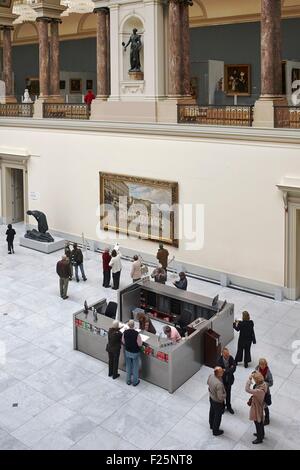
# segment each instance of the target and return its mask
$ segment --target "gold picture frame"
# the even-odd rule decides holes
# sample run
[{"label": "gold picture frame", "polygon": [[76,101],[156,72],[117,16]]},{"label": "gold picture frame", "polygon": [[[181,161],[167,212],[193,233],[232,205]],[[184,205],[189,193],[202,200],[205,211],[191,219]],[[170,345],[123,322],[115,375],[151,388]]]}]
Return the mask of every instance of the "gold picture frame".
[{"label": "gold picture frame", "polygon": [[[138,238],[169,244],[178,247],[177,226],[176,208],[178,204],[178,182],[168,181],[125,175],[99,172],[100,196],[100,225],[101,229],[121,233]],[[113,214],[114,221],[110,221],[108,215],[109,212]],[[138,218],[139,223],[135,223]],[[169,206],[170,210],[166,210]]]},{"label": "gold picture frame", "polygon": [[71,78],[69,81],[69,90],[70,94],[78,94],[82,93],[82,79],[75,79]]},{"label": "gold picture frame", "polygon": [[2,7],[6,8],[10,8],[11,6],[12,0],[0,0],[0,8]]},{"label": "gold picture frame", "polygon": [[226,64],[224,72],[225,80],[225,91],[228,96],[251,96],[251,64]]}]

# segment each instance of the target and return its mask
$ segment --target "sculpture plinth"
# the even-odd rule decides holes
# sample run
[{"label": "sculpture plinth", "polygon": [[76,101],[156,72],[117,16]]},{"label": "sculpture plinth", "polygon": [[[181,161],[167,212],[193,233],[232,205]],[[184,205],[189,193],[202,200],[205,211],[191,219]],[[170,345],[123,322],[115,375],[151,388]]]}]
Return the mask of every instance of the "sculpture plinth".
[{"label": "sculpture plinth", "polygon": [[131,81],[132,80],[144,80],[144,75],[142,71],[130,71],[129,70],[128,75]]}]

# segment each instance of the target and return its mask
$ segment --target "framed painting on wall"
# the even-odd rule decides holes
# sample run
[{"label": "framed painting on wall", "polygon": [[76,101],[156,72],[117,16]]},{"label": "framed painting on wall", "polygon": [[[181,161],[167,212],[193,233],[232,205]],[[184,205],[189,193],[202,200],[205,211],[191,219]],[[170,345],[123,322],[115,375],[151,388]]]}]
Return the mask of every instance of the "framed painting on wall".
[{"label": "framed painting on wall", "polygon": [[147,178],[99,172],[100,184],[100,227],[104,230],[108,230],[147,240],[160,241],[178,247],[177,217],[176,208],[178,204],[178,183],[169,181],[157,180]]},{"label": "framed painting on wall", "polygon": [[92,90],[93,88],[93,80],[86,80],[86,89],[88,90]]},{"label": "framed painting on wall", "polygon": [[82,80],[80,79],[70,79],[69,85],[70,93],[81,93],[82,91]]},{"label": "framed painting on wall", "polygon": [[13,0],[0,0],[0,7],[9,8],[10,8],[12,1]]},{"label": "framed painting on wall", "polygon": [[251,96],[251,68],[250,64],[233,64],[227,65],[226,63],[224,72],[225,74],[225,91],[228,96],[235,96],[233,95],[242,96]]}]

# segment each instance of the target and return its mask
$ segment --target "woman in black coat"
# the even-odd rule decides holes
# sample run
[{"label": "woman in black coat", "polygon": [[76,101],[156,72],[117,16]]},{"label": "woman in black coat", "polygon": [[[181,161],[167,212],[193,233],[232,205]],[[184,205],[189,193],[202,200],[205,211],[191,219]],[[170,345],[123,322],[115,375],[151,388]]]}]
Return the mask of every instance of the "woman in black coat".
[{"label": "woman in black coat", "polygon": [[8,244],[8,254],[10,254],[14,253],[14,248],[13,244],[14,238],[16,234],[15,230],[13,229],[11,224],[8,224],[6,234],[7,237],[6,240]]},{"label": "woman in black coat", "polygon": [[240,332],[238,343],[238,347],[235,359],[236,363],[242,362],[244,354],[244,365],[246,369],[251,361],[251,355],[250,351],[252,343],[256,345],[256,340],[254,330],[254,324],[252,320],[250,320],[250,316],[248,312],[244,311],[242,315],[242,321],[235,320],[233,327],[235,330]]},{"label": "woman in black coat", "polygon": [[118,372],[119,359],[121,346],[122,334],[120,331],[119,321],[114,320],[111,327],[108,332],[108,343],[106,347],[106,351],[108,352],[109,364],[109,371],[108,376],[114,378],[112,379],[117,379],[120,375]]}]

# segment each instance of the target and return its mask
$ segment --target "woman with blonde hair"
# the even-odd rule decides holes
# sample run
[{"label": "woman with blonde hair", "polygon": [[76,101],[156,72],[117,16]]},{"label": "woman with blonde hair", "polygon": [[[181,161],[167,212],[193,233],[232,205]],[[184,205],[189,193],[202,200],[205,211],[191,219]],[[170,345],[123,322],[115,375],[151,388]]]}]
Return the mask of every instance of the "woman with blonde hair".
[{"label": "woman with blonde hair", "polygon": [[242,321],[236,320],[233,324],[233,328],[240,333],[238,341],[238,347],[235,359],[236,364],[242,361],[244,355],[244,367],[247,368],[250,361],[251,363],[251,355],[250,351],[252,343],[256,345],[256,340],[254,330],[254,322],[250,318],[248,311],[244,311],[242,315]]},{"label": "woman with blonde hair", "polygon": [[256,371],[260,372],[264,378],[264,380],[267,385],[268,389],[265,398],[264,409],[265,415],[264,426],[269,425],[270,421],[270,418],[269,407],[272,403],[270,389],[273,385],[273,377],[271,372],[269,368],[267,360],[265,358],[261,358],[260,357],[258,366],[256,367]]},{"label": "woman with blonde hair", "polygon": [[[256,444],[262,443],[265,435],[264,430],[264,403],[265,395],[267,391],[267,385],[265,384],[263,375],[256,371],[250,375],[248,380],[246,384],[245,391],[251,395],[248,404],[250,407],[249,419],[255,423],[256,431],[255,435],[256,439],[251,443]],[[254,385],[252,388],[252,380],[254,381]]]}]

